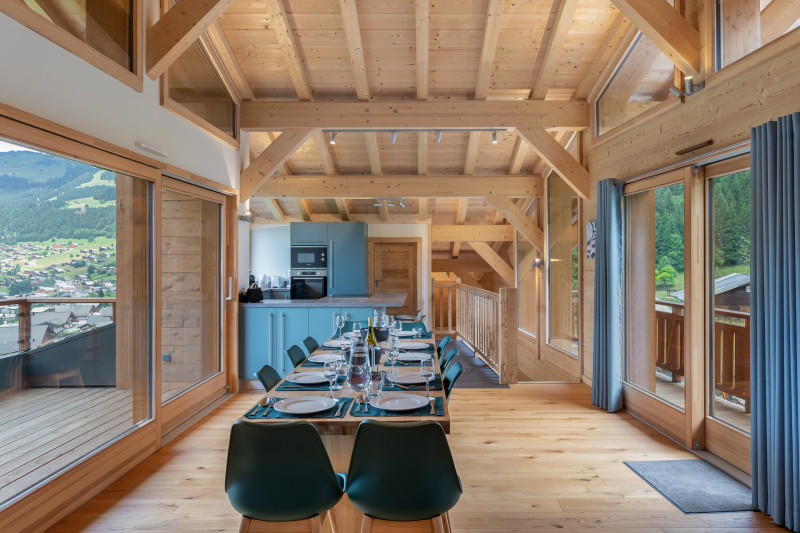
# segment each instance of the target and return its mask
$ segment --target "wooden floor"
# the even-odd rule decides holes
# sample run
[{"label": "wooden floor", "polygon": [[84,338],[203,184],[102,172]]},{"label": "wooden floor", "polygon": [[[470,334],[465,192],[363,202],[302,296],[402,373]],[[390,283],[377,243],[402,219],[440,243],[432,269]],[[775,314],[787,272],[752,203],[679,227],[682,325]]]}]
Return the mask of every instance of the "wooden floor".
[{"label": "wooden floor", "polygon": [[[691,458],[695,457],[628,414],[609,414],[590,405],[590,389],[584,385],[534,384],[516,385],[507,390],[455,389],[451,397],[452,434],[448,436],[465,493],[452,512],[453,530],[473,533],[539,531],[671,532],[719,532],[780,530],[764,514],[749,512],[684,515],[623,464],[627,460]],[[259,392],[240,393],[52,529],[57,532],[82,531],[238,531],[239,517],[229,505],[223,489],[226,450],[230,425],[260,397]]]},{"label": "wooden floor", "polygon": [[5,501],[39,482],[132,427],[132,403],[131,392],[108,388],[37,388],[20,390],[0,399],[0,502]]}]

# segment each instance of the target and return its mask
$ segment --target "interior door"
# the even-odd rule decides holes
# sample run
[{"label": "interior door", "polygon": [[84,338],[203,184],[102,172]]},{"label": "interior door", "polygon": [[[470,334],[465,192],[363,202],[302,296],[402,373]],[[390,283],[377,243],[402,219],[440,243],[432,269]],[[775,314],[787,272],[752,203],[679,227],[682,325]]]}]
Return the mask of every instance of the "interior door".
[{"label": "interior door", "polygon": [[417,247],[415,243],[374,243],[374,283],[372,289],[373,293],[388,293],[405,292],[407,296],[404,306],[400,307],[387,308],[387,314],[394,315],[404,314],[413,315],[417,313]]}]

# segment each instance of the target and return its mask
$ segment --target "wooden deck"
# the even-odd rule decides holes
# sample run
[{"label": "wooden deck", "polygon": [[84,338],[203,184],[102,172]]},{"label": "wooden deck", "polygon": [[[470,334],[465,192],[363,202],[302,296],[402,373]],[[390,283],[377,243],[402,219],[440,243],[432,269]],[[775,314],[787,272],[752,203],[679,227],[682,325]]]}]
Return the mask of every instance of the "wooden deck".
[{"label": "wooden deck", "polygon": [[[473,533],[539,531],[671,532],[718,532],[782,530],[761,513],[749,512],[684,515],[623,464],[627,460],[687,459],[695,456],[626,413],[609,414],[590,405],[591,390],[583,384],[523,384],[503,390],[455,389],[451,397],[452,432],[448,437],[465,492],[452,513],[453,531]],[[236,396],[53,528],[55,532],[92,531],[238,531],[240,518],[227,501],[223,483],[230,424],[258,400],[259,392],[246,392]]]},{"label": "wooden deck", "polygon": [[131,392],[112,388],[40,388],[23,390],[0,399],[0,502],[5,501],[45,479],[94,449],[132,427],[132,401]]},{"label": "wooden deck", "polygon": [[[751,429],[751,415],[744,412],[744,408],[735,405],[730,402],[715,398],[714,405],[714,417],[743,431],[750,433]],[[656,395],[666,401],[683,409],[685,402],[685,390],[683,382],[674,382],[660,378],[656,378]]]}]

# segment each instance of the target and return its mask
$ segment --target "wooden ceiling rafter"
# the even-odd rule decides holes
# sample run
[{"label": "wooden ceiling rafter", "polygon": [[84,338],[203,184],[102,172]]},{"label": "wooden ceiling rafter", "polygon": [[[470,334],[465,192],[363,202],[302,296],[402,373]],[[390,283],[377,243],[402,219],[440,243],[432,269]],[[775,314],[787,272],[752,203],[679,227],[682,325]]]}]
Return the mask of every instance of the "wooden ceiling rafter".
[{"label": "wooden ceiling rafter", "polygon": [[311,135],[313,130],[308,127],[283,131],[265,150],[240,173],[240,202],[248,199],[266,182],[271,178],[274,174]]},{"label": "wooden ceiling rafter", "polygon": [[227,38],[218,21],[216,21],[209,26],[206,33],[218,55],[241,100],[255,100],[255,95]]},{"label": "wooden ceiling rafter", "polygon": [[516,285],[515,269],[511,266],[485,242],[477,241],[470,241],[469,244],[492,268],[499,276],[511,286]]},{"label": "wooden ceiling rafter", "polygon": [[539,74],[530,95],[531,99],[545,99],[556,69],[578,5],[578,0],[560,0],[552,29],[546,41],[541,45],[546,48]]},{"label": "wooden ceiling rafter", "polygon": [[545,240],[543,232],[511,198],[487,198],[486,201],[505,217],[514,228],[533,245],[541,251],[545,251]]},{"label": "wooden ceiling rafter", "polygon": [[160,77],[169,67],[176,60],[218,19],[234,0],[183,0],[178,4],[174,5],[155,22],[146,32],[146,75],[154,80]]},{"label": "wooden ceiling rafter", "polygon": [[508,225],[432,225],[431,230],[431,239],[434,241],[444,242],[459,241],[480,241],[484,242],[505,241],[513,241],[514,235],[514,230],[512,226]]},{"label": "wooden ceiling rafter", "polygon": [[698,79],[703,78],[700,69],[700,35],[698,30],[691,25],[683,15],[664,0],[612,0],[615,5],[683,72]]},{"label": "wooden ceiling rafter", "polygon": [[599,80],[603,79],[603,74],[613,60],[615,51],[621,47],[627,49],[635,36],[636,30],[631,31],[632,25],[629,19],[621,13],[619,13],[599,45],[593,57],[585,75],[575,91],[575,99],[586,100],[593,91]]},{"label": "wooden ceiling rafter", "polygon": [[300,215],[300,220],[307,222],[312,220],[311,213],[308,207],[306,200],[301,198],[297,198],[293,200]]},{"label": "wooden ceiling rafter", "polygon": [[766,43],[770,42],[786,33],[797,21],[800,16],[800,1],[796,0],[773,0],[760,12],[761,38],[761,42]]},{"label": "wooden ceiling rafter", "polygon": [[590,194],[590,179],[589,172],[543,128],[526,128],[518,129],[518,133],[541,158],[557,173],[563,178],[578,195],[584,199],[588,199]]}]

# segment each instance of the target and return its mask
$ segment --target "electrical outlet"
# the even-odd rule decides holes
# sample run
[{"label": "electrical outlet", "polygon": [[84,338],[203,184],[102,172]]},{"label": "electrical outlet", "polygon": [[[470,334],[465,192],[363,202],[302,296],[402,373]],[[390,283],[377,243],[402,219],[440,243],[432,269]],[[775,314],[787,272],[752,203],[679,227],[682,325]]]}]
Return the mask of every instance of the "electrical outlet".
[{"label": "electrical outlet", "polygon": [[162,362],[171,362],[171,354],[169,353],[166,353],[162,354]]}]

